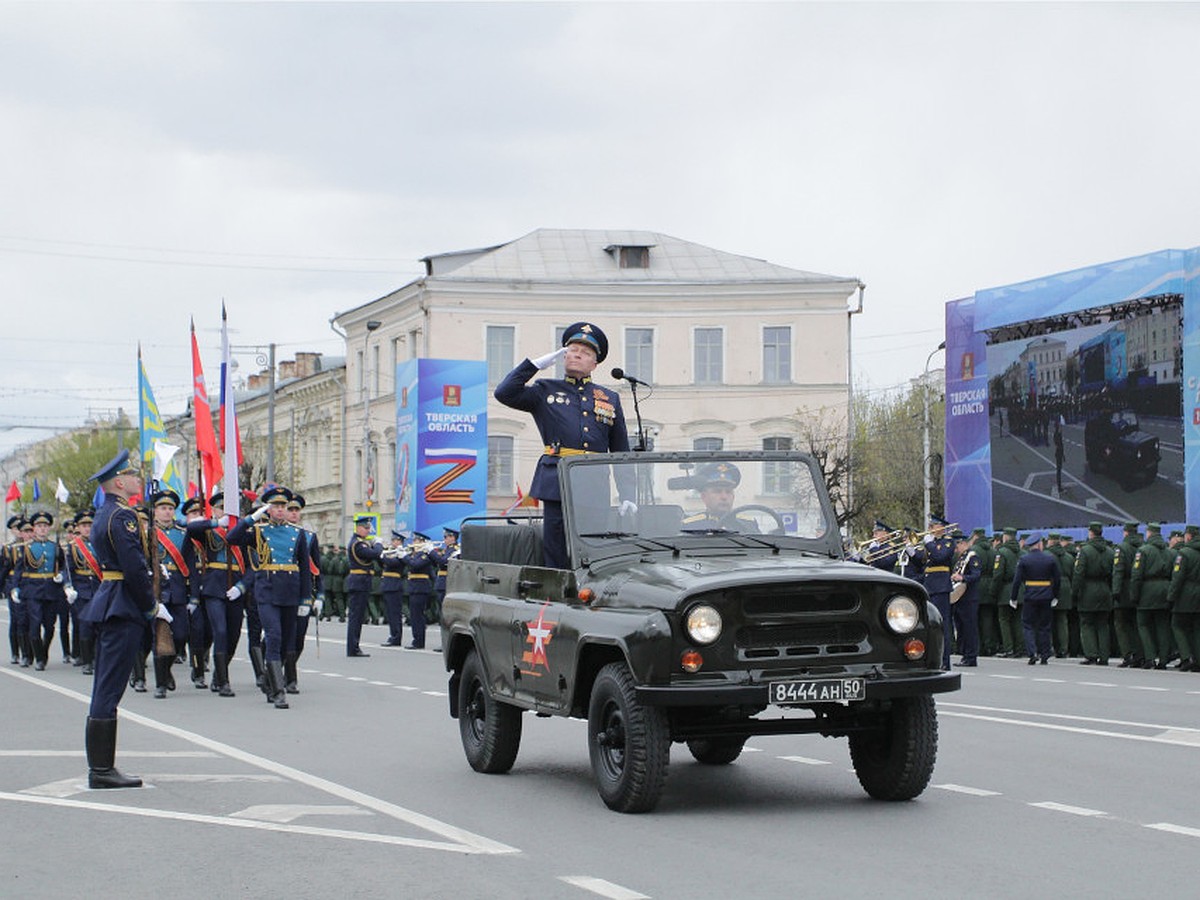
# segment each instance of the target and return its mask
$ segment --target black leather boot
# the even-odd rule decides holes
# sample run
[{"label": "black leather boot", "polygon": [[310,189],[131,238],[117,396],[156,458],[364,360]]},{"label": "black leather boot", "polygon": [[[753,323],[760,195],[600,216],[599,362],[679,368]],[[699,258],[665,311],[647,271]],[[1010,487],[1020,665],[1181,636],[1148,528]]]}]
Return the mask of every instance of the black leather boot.
[{"label": "black leather boot", "polygon": [[88,779],[90,789],[122,788],[142,787],[142,780],[135,776],[126,776],[114,767],[116,740],[117,718],[101,719],[88,717],[85,729],[85,749],[89,768]]},{"label": "black leather boot", "polygon": [[276,660],[271,660],[266,662],[266,680],[268,684],[268,699],[278,709],[285,709],[289,708],[284,685],[284,677],[282,661]]},{"label": "black leather boot", "polygon": [[154,656],[154,670],[156,687],[153,695],[155,699],[166,699],[168,687],[167,682],[169,674],[169,667],[172,661],[171,657]]},{"label": "black leather boot", "polygon": [[146,692],[146,656],[139,650],[135,656],[131,678],[131,686],[135,692]]},{"label": "black leather boot", "polygon": [[94,638],[81,638],[81,644],[82,675],[90,675],[94,674]]},{"label": "black leather boot", "polygon": [[29,667],[33,662],[33,656],[32,643],[28,634],[24,634],[19,636],[19,640],[21,651],[21,667]]},{"label": "black leather boot", "polygon": [[267,696],[270,700],[266,679],[266,668],[264,659],[262,646],[249,646],[248,653],[255,676],[255,683]]},{"label": "black leather boot", "polygon": [[39,637],[32,637],[30,642],[31,644],[31,653],[34,663],[35,670],[42,671],[46,668],[46,655],[48,651]]},{"label": "black leather boot", "polygon": [[294,653],[290,653],[285,656],[283,663],[284,669],[285,692],[291,694],[298,694],[297,667],[297,655]]},{"label": "black leather boot", "polygon": [[204,677],[204,670],[202,657],[198,654],[193,652],[190,657],[191,673],[191,680],[195,688],[200,689],[204,689],[208,686]]},{"label": "black leather boot", "polygon": [[214,688],[221,697],[233,697],[236,695],[230,686],[228,672],[228,658],[223,654],[214,654],[214,675],[212,680]]}]

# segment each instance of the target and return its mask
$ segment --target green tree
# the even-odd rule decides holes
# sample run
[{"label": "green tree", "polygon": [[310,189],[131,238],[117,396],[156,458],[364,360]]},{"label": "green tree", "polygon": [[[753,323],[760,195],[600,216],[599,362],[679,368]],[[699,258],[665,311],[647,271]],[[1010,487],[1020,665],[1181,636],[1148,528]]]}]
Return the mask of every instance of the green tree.
[{"label": "green tree", "polygon": [[[23,501],[24,505],[53,511],[57,518],[91,506],[97,485],[90,477],[117,454],[120,432],[128,429],[128,421],[121,425],[74,432],[61,436],[50,443],[46,449],[44,463],[28,472]],[[69,492],[68,502],[60,508],[55,496],[55,489],[59,478]],[[35,504],[32,500],[32,483],[35,476],[39,482],[42,498]],[[136,449],[131,452],[136,456]]]}]

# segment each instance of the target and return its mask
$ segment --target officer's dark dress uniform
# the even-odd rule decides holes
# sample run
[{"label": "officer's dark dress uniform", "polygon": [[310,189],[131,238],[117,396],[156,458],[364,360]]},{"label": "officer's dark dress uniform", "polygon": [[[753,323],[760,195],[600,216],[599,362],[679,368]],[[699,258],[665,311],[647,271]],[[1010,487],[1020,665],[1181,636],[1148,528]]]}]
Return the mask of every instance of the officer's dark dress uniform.
[{"label": "officer's dark dress uniform", "polygon": [[[48,660],[49,646],[53,639],[59,604],[64,600],[63,581],[69,582],[69,573],[63,548],[51,539],[35,540],[27,543],[18,556],[16,579],[20,600],[25,605],[28,618],[27,632],[32,650],[35,670],[44,670]],[[53,518],[49,513],[39,512],[29,516],[30,523],[36,525],[40,522],[53,525]]]},{"label": "officer's dark dress uniform", "polygon": [[[73,607],[74,616],[79,622],[79,655],[75,663],[81,667],[84,675],[94,674],[94,630],[91,623],[82,619],[81,612],[94,597],[100,583],[99,566],[90,538],[77,533],[67,546],[68,564],[71,570],[71,582],[77,594]],[[79,512],[75,519],[77,526],[86,523],[90,525],[94,522],[94,513],[91,509]]]},{"label": "officer's dark dress uniform", "polygon": [[970,546],[964,552],[963,556],[956,564],[956,571],[966,586],[958,601],[952,604],[952,617],[954,621],[960,657],[960,666],[976,666],[979,649],[978,613],[980,584],[985,570],[979,554],[974,546]]},{"label": "officer's dark dress uniform", "polygon": [[[95,637],[95,672],[85,735],[90,787],[97,788],[141,786],[141,779],[125,776],[114,767],[118,707],[148,622],[154,619],[157,604],[152,592],[147,550],[147,537],[136,513],[126,500],[113,493],[106,493],[105,501],[96,515],[91,535],[96,558],[101,568],[102,580],[93,598],[80,612],[81,620],[91,623]],[[92,478],[102,484],[129,470],[129,450],[123,450]]]},{"label": "officer's dark dress uniform", "polygon": [[430,539],[418,532],[414,532],[413,539],[421,549],[414,547],[402,558],[406,571],[405,575],[409,600],[410,627],[412,631],[412,641],[408,644],[408,649],[421,649],[425,648],[426,626],[426,608],[433,591],[434,580],[439,562],[431,549],[423,549]]},{"label": "officer's dark dress uniform", "polygon": [[[287,522],[257,521],[252,517],[245,517],[230,529],[226,540],[232,545],[240,545],[249,549],[249,564],[254,574],[253,591],[265,637],[265,670],[269,700],[278,708],[288,708],[283,660],[285,652],[294,657],[297,611],[301,602],[311,603],[312,590],[308,533]],[[275,486],[262,494],[263,503],[285,505],[292,495],[286,488]]]},{"label": "officer's dark dress uniform", "polygon": [[[1059,594],[1061,582],[1059,564],[1055,557],[1041,549],[1032,549],[1018,561],[1010,593],[1010,601],[1016,601],[1020,588],[1024,585],[1024,602],[1022,612],[1022,621],[1025,643],[1031,665],[1039,659],[1045,665],[1053,652],[1052,641],[1052,603]],[[1027,540],[1027,548],[1040,542],[1040,536],[1035,535]]]},{"label": "officer's dark dress uniform", "polygon": [[16,587],[16,571],[17,561],[26,542],[19,535],[23,528],[31,531],[32,527],[19,515],[14,515],[7,520],[8,529],[18,532],[17,539],[7,544],[0,555],[0,586],[7,601],[9,617],[9,637],[12,663],[27,667],[32,664],[32,651],[28,636],[28,620],[24,604],[18,599],[12,598],[12,592]]},{"label": "officer's dark dress uniform", "polygon": [[[297,611],[296,629],[294,645],[290,653],[285,652],[284,659],[285,688],[287,693],[298,693],[298,677],[296,664],[304,650],[309,623],[316,610],[315,601],[319,601],[323,606],[325,586],[324,575],[325,566],[321,555],[319,542],[316,533],[297,525],[303,533],[308,543],[309,561],[309,570],[311,577],[311,596],[302,599]],[[288,503],[289,510],[303,510],[306,504],[304,497],[297,493],[293,493]]]},{"label": "officer's dark dress uniform", "polygon": [[[864,555],[869,558],[868,564],[883,571],[894,572],[898,561],[898,550],[893,541],[886,538],[874,538],[867,546]],[[876,520],[873,527],[873,532],[885,532],[890,535],[893,530],[880,520]]]},{"label": "officer's dark dress uniform", "polygon": [[[186,531],[173,520],[166,528],[154,523],[154,535],[159,544],[152,549],[152,558],[156,558],[161,567],[158,582],[160,602],[166,605],[172,618],[170,625],[174,646],[173,654],[161,654],[155,649],[154,663],[156,683],[155,698],[162,699],[166,697],[168,689],[174,690],[175,682],[170,670],[176,655],[182,655],[187,644],[189,623],[188,606],[191,599],[190,581],[195,569],[195,545],[188,539]],[[170,489],[156,492],[149,498],[153,507],[166,506],[172,509],[172,518],[179,505],[179,496]]]},{"label": "officer's dark dress uniform", "polygon": [[[495,387],[494,396],[502,405],[532,413],[544,447],[531,483],[530,495],[543,503],[543,538],[545,566],[562,569],[569,566],[557,471],[557,460],[562,456],[596,452],[624,452],[630,449],[626,425],[619,395],[614,391],[595,384],[590,377],[557,379],[543,378],[528,384],[539,368],[527,357]],[[582,341],[595,349],[599,363],[607,357],[608,340],[598,327],[585,323],[575,323],[564,330],[562,345]],[[635,485],[622,483],[617,485],[621,500],[634,501]]]},{"label": "officer's dark dress uniform", "polygon": [[[385,607],[386,618],[389,626],[389,636],[382,644],[386,647],[400,647],[403,643],[403,610],[405,590],[405,565],[400,554],[390,555],[380,557],[381,575],[381,594]],[[393,530],[392,537],[403,541],[405,537],[403,533]]]},{"label": "officer's dark dress uniform", "polygon": [[[948,535],[944,534],[938,537],[928,536],[924,542],[924,556],[923,583],[934,605],[941,615],[944,635],[943,658],[943,668],[949,669],[951,652],[953,645],[953,629],[949,596],[951,588],[950,576],[954,557],[955,541]],[[936,517],[934,521],[944,526],[947,522]]]},{"label": "officer's dark dress uniform", "polygon": [[[212,636],[213,666],[212,690],[224,697],[235,697],[229,681],[228,664],[236,651],[242,629],[248,585],[245,576],[245,559],[241,547],[230,547],[226,540],[227,530],[219,526],[214,519],[202,518],[190,521],[186,528],[188,538],[194,541],[197,549],[197,565],[200,571],[198,596],[205,609]],[[223,495],[218,492],[210,500],[214,511],[219,510]],[[238,596],[232,599],[227,596],[232,588],[238,588]]]},{"label": "officer's dark dress uniform", "polygon": [[[344,581],[348,602],[346,644],[347,657],[370,656],[360,648],[361,630],[370,595],[373,565],[381,556],[383,548],[373,542],[361,537],[355,533],[350,539],[347,548],[349,569]],[[372,523],[372,519],[366,517],[356,520],[356,525]]]},{"label": "officer's dark dress uniform", "polygon": [[[188,579],[189,593],[187,612],[188,622],[187,626],[191,679],[195,688],[202,689],[208,687],[205,677],[208,667],[212,636],[205,607],[200,595],[200,583],[203,577],[203,545],[194,538],[186,535],[186,525],[184,529],[186,542],[190,546],[191,574]],[[203,500],[197,496],[184,501],[179,510],[186,519],[192,511],[203,514]]]},{"label": "officer's dark dress uniform", "polygon": [[427,612],[427,620],[436,624],[440,619],[440,610],[445,597],[448,573],[448,564],[450,560],[458,557],[461,549],[458,543],[460,533],[457,529],[443,528],[443,544],[437,548],[435,553],[438,566],[433,595],[430,606]]}]

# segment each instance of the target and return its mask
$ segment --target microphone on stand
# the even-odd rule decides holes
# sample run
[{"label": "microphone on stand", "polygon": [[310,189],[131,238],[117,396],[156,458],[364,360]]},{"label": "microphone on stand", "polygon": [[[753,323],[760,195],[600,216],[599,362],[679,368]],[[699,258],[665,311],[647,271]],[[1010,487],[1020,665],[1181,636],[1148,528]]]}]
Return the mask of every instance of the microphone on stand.
[{"label": "microphone on stand", "polygon": [[625,380],[631,383],[647,387],[652,387],[649,383],[641,380],[634,376],[626,374],[623,369],[618,367],[611,370],[612,377],[619,380]]}]

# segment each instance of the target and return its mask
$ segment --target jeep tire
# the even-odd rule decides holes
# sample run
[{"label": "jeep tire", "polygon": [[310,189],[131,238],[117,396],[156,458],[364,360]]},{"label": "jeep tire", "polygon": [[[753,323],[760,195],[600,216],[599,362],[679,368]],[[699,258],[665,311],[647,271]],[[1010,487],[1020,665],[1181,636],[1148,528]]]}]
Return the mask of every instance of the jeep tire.
[{"label": "jeep tire", "polygon": [[747,739],[743,737],[721,737],[719,738],[693,739],[686,741],[688,749],[697,762],[709,765],[724,765],[732,763],[740,756]]},{"label": "jeep tire", "polygon": [[921,794],[930,780],[936,759],[937,737],[936,709],[932,695],[894,698],[889,709],[882,713],[884,720],[882,729],[850,733],[849,746],[854,770],[862,787],[873,798],[892,801],[910,800]]},{"label": "jeep tire", "polygon": [[493,699],[488,693],[485,677],[477,652],[471,649],[463,664],[458,689],[458,715],[461,739],[466,757],[472,768],[478,772],[492,774],[505,773],[511,769],[518,753],[522,730],[522,711],[518,708]]},{"label": "jeep tire", "polygon": [[634,679],[625,663],[609,663],[600,670],[593,685],[589,703],[588,722],[589,755],[599,794],[607,806],[616,811],[633,813],[650,811],[657,805],[665,785],[670,749],[670,729],[666,714],[661,708],[642,705],[637,700]]}]

